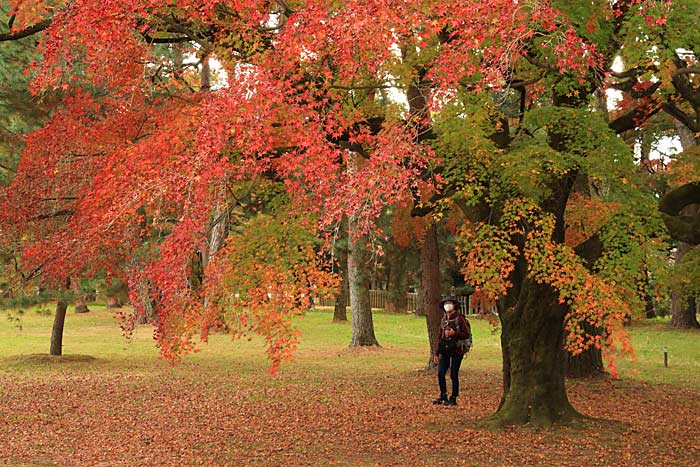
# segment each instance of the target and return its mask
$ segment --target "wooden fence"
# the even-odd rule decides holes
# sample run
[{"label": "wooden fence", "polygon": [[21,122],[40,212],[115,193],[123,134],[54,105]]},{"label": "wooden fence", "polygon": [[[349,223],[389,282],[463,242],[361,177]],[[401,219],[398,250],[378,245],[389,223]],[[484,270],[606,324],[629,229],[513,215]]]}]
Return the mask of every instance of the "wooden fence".
[{"label": "wooden fence", "polygon": [[[379,290],[370,290],[370,304],[373,309],[385,309],[390,297],[389,291]],[[417,293],[407,293],[407,306],[405,311],[408,313],[413,313],[416,311],[417,299]],[[331,298],[324,298],[314,297],[314,305],[322,307],[335,307],[335,299]],[[471,302],[469,296],[461,296],[457,298],[462,306],[462,310],[466,310],[467,314],[472,314]],[[346,301],[349,307],[349,301],[346,296]]]}]

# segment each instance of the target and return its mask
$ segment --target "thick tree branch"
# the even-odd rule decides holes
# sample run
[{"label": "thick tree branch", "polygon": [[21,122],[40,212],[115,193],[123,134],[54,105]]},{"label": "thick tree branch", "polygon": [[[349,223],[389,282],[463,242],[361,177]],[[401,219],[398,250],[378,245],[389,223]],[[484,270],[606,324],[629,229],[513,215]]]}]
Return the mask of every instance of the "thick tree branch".
[{"label": "thick tree branch", "polygon": [[682,209],[689,205],[700,203],[700,182],[692,182],[677,188],[667,193],[659,202],[659,207],[665,224],[672,238],[692,245],[696,245],[700,244],[700,217],[696,216],[684,216],[680,214]]},{"label": "thick tree branch", "polygon": [[696,67],[682,67],[684,68],[679,68],[672,73],[671,76],[673,77],[690,74],[700,74],[700,68]]},{"label": "thick tree branch", "polygon": [[143,34],[145,41],[149,44],[164,44],[181,43],[186,42],[193,41],[193,39],[186,35],[185,36],[165,37],[153,37],[147,34]]},{"label": "thick tree branch", "polygon": [[615,119],[609,122],[608,126],[618,134],[620,134],[624,132],[635,128],[641,123],[661,110],[662,106],[660,105],[655,105],[651,110],[643,109],[638,107]]},{"label": "thick tree branch", "polygon": [[665,112],[677,120],[693,132],[700,132],[700,124],[696,121],[694,121],[691,117],[678,107],[673,102],[669,101],[664,103],[662,107]]}]

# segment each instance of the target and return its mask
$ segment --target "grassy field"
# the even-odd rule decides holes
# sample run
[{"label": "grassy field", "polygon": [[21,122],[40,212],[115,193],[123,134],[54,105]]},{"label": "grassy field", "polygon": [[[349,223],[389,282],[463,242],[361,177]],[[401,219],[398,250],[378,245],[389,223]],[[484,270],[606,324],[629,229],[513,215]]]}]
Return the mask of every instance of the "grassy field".
[{"label": "grassy field", "polygon": [[[427,362],[427,341],[425,320],[421,316],[374,313],[377,338],[387,352],[373,357],[369,351],[364,359],[346,358],[343,354],[350,354],[346,347],[351,335],[350,323],[332,323],[329,310],[313,311],[297,323],[302,332],[302,339],[293,364],[288,366],[311,364],[334,367],[336,362],[341,367],[368,366],[373,367],[386,365],[386,353],[391,354],[390,368],[405,369],[419,369]],[[620,364],[621,378],[695,387],[700,386],[700,332],[670,329],[664,320],[636,323],[630,330],[637,359],[636,365],[626,360]],[[121,335],[117,320],[109,309],[93,304],[91,314],[68,314],[64,337],[64,355],[94,356],[101,365],[119,365],[127,362],[169,366],[159,359],[152,337],[152,328],[148,326],[138,328],[131,339],[126,339]],[[20,321],[0,320],[0,357],[17,357],[0,360],[0,370],[21,372],[26,366],[33,372],[51,369],[30,364],[33,359],[19,357],[34,354],[48,353],[49,339],[53,317],[30,310],[20,316]],[[254,338],[252,342],[236,341],[225,335],[212,335],[208,344],[201,344],[199,352],[186,358],[186,363],[211,366],[241,364],[253,371],[259,371],[267,367],[262,340]],[[471,317],[475,346],[469,357],[469,366],[478,369],[499,369],[501,360],[499,334],[484,318]],[[664,346],[667,350],[669,366],[664,368]],[[335,355],[336,359],[327,358],[329,354]]]},{"label": "grassy field", "polygon": [[[158,357],[149,326],[140,327],[129,341],[123,338],[111,311],[94,305],[90,313],[67,315],[62,359],[42,357],[48,350],[52,317],[28,310],[19,323],[3,319],[0,323],[0,422],[0,465],[13,466],[213,466],[431,466],[443,465],[504,466],[655,465],[696,467],[700,452],[689,431],[700,409],[700,333],[670,330],[664,322],[643,323],[630,328],[639,363],[621,365],[622,379],[577,380],[569,383],[569,394],[574,406],[587,415],[604,419],[576,429],[562,427],[548,431],[515,428],[496,434],[476,429],[476,421],[496,409],[501,392],[499,336],[484,319],[471,318],[476,344],[463,366],[460,405],[454,410],[432,407],[429,402],[436,394],[435,374],[422,371],[428,357],[424,317],[375,313],[375,327],[381,350],[347,349],[351,332],[350,323],[332,324],[330,311],[313,311],[297,323],[304,334],[293,363],[285,363],[276,376],[270,376],[261,338],[246,343],[218,334],[175,368]],[[440,440],[459,432],[459,446],[448,446]],[[663,347],[669,348],[669,368],[664,368]]]}]

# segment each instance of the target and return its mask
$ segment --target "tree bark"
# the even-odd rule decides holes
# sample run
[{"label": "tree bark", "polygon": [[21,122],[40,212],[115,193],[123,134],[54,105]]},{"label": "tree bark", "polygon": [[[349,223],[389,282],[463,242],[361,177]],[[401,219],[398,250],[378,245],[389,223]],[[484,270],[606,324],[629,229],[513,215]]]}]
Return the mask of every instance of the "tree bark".
[{"label": "tree bark", "polygon": [[[578,355],[573,355],[569,352],[565,352],[566,356],[566,376],[570,378],[579,378],[600,376],[606,373],[604,367],[602,356],[602,350],[592,346]],[[584,322],[583,327],[585,332],[591,335],[602,335],[601,330],[597,330]]]},{"label": "tree bark", "polygon": [[439,255],[438,238],[436,225],[432,219],[427,219],[428,225],[424,234],[421,251],[421,286],[423,303],[421,305],[425,313],[427,330],[429,339],[430,351],[426,369],[434,369],[435,365],[433,359],[438,344],[437,340],[442,312],[438,306],[441,298],[440,289],[440,278]]},{"label": "tree bark", "polygon": [[56,303],[56,312],[54,318],[50,343],[50,355],[57,356],[62,355],[62,345],[64,325],[68,304],[66,301],[61,299]]},{"label": "tree bark", "polygon": [[[671,293],[671,304],[672,312],[670,326],[674,328],[685,329],[691,329],[700,328],[700,324],[697,319],[697,313],[696,300],[694,296],[684,297],[677,293]],[[675,261],[677,265],[681,261],[683,257],[693,246],[680,242],[675,255]]]},{"label": "tree bark", "polygon": [[[225,195],[215,201],[211,223],[208,230],[207,241],[201,253],[202,269],[202,275],[211,260],[223,246],[229,232],[230,220],[227,203],[225,201]],[[210,60],[209,56],[203,56],[200,75],[200,91],[206,93],[211,90],[211,75]],[[219,187],[220,194],[226,191],[225,187]]]},{"label": "tree bark", "polygon": [[347,302],[349,291],[349,285],[347,269],[348,259],[347,253],[343,254],[341,263],[346,266],[340,269],[341,280],[335,300],[333,318],[333,322],[347,322]]},{"label": "tree bark", "polygon": [[[352,322],[352,337],[349,347],[370,346],[378,346],[374,331],[370,299],[370,276],[368,272],[368,266],[370,262],[370,258],[366,243],[366,238],[358,235],[358,226],[360,213],[355,213],[349,217],[348,226],[348,242],[349,246],[347,266],[348,270],[349,292]],[[348,172],[353,173],[357,170],[359,154],[351,151],[348,156]]]},{"label": "tree bark", "polygon": [[[575,356],[568,352],[565,352],[566,366],[566,376],[572,378],[592,377],[599,376],[605,373],[601,350],[591,346],[580,354]],[[593,272],[595,264],[602,254],[603,246],[597,235],[590,238],[576,247],[575,250],[578,256],[583,259],[585,265],[589,270]],[[574,191],[590,196],[590,190],[589,179],[586,174],[579,173],[574,183]],[[602,335],[602,329],[597,329],[584,323],[584,331],[591,335]]]},{"label": "tree bark", "polygon": [[502,425],[531,423],[542,426],[549,426],[557,422],[565,422],[580,415],[575,411],[569,402],[565,387],[564,328],[564,318],[567,310],[560,304],[556,293],[551,287],[526,279],[520,288],[520,293],[515,307],[500,313],[502,328],[501,340],[503,357],[503,374],[504,392],[497,412],[485,420],[485,424]]},{"label": "tree bark", "polygon": [[212,258],[216,255],[223,245],[228,235],[230,223],[228,212],[228,207],[223,201],[217,203],[213,210],[213,217],[207,238],[207,242],[202,250],[202,271],[205,271]]},{"label": "tree bark", "polygon": [[[672,305],[671,327],[683,329],[688,329],[699,328],[700,324],[697,319],[697,311],[696,300],[695,296],[683,297],[676,293],[672,293],[671,298]],[[694,135],[687,127],[677,120],[673,120],[684,151],[698,145]],[[696,204],[690,204],[683,207],[678,214],[688,220],[686,224],[697,223],[700,216],[700,205]],[[692,248],[692,244],[687,243],[680,241],[678,247],[675,260],[676,264],[680,262],[684,254]],[[686,199],[686,201],[693,198],[689,195]],[[688,189],[689,193],[697,190]],[[679,188],[678,192],[683,192]],[[671,232],[672,236],[676,232]]]},{"label": "tree bark", "polygon": [[385,257],[386,263],[391,263],[391,268],[386,268],[388,272],[387,284],[388,296],[388,301],[386,305],[386,311],[394,313],[404,313],[407,311],[408,301],[407,253],[406,249],[394,244],[390,244],[387,249],[387,253]]},{"label": "tree bark", "polygon": [[75,292],[75,313],[86,313],[90,311],[88,307],[87,303],[85,299],[85,295],[81,289],[80,282],[78,279],[74,278],[71,280],[71,284],[74,294]]}]

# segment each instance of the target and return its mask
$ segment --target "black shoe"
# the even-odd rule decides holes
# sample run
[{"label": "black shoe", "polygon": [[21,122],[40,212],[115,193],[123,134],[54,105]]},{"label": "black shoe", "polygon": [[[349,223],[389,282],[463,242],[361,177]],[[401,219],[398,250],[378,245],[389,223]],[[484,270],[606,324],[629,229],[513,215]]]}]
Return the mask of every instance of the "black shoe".
[{"label": "black shoe", "polygon": [[448,400],[446,395],[440,395],[438,398],[432,401],[433,405],[443,405],[447,404]]},{"label": "black shoe", "polygon": [[456,397],[452,396],[454,397],[450,397],[449,400],[445,401],[444,404],[447,405],[452,406],[456,406],[457,404]]}]

